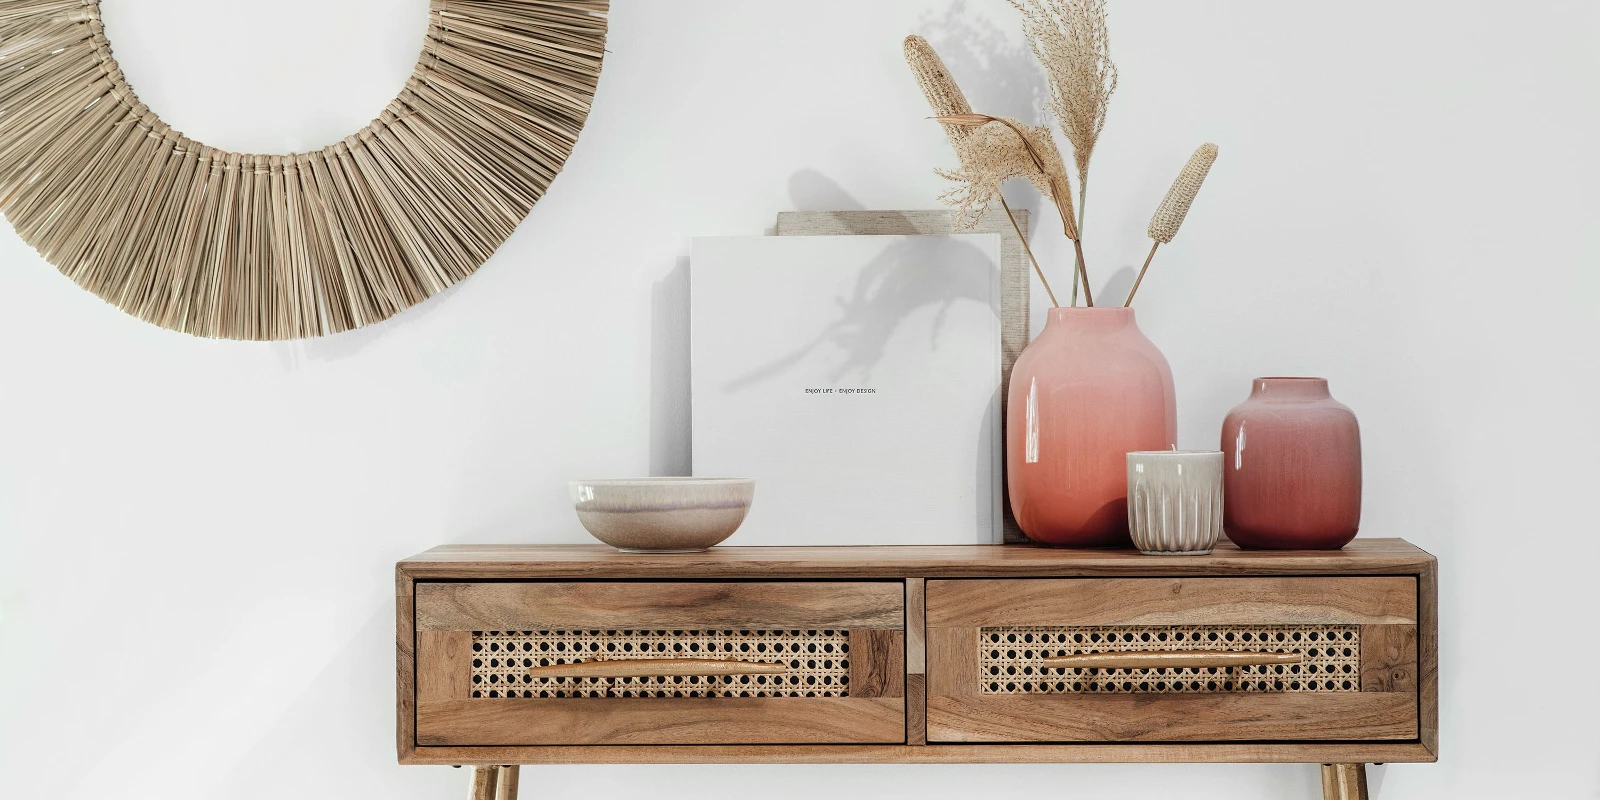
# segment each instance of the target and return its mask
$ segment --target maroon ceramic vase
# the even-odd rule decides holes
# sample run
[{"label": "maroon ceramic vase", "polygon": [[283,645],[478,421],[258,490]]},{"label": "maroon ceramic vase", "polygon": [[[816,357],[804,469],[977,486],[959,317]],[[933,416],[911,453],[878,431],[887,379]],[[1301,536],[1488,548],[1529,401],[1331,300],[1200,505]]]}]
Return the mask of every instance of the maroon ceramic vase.
[{"label": "maroon ceramic vase", "polygon": [[1359,427],[1353,411],[1330,396],[1326,379],[1297,377],[1256,378],[1250,397],[1227,414],[1221,433],[1221,448],[1224,452],[1224,527],[1227,537],[1241,547],[1255,549],[1340,549],[1356,536],[1361,515],[1361,461]]}]

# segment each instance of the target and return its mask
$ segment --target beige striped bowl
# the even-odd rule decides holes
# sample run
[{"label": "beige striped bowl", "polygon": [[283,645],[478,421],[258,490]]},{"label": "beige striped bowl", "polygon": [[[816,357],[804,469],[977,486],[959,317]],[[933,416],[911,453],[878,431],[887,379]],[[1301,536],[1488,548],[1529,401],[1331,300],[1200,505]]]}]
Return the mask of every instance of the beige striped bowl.
[{"label": "beige striped bowl", "polygon": [[581,524],[600,541],[627,552],[697,552],[715,546],[733,534],[744,521],[753,498],[755,483],[754,479],[733,479],[670,477],[571,481],[568,489]]}]

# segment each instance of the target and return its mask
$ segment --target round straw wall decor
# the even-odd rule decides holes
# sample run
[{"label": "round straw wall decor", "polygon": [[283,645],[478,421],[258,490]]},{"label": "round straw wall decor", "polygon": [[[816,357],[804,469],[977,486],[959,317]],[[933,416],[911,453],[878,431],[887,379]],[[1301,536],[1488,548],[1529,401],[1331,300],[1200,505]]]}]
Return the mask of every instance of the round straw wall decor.
[{"label": "round straw wall decor", "polygon": [[321,151],[281,156],[229,153],[186,139],[139,102],[118,68],[100,22],[99,0],[0,0],[0,208],[22,238],[76,283],[142,320],[197,336],[252,340],[303,338],[340,332],[387,318],[469,276],[510,236],[559,172],[586,119],[602,65],[608,0],[432,0],[427,38],[413,76],[381,116],[359,132]]}]

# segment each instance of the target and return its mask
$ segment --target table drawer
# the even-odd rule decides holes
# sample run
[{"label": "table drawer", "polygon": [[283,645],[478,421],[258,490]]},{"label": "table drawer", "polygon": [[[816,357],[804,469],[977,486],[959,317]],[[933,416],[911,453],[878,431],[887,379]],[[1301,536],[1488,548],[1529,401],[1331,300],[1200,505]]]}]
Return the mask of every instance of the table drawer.
[{"label": "table drawer", "polygon": [[929,742],[1336,741],[1412,740],[1418,738],[1417,651],[1417,584],[1414,577],[1177,578],[929,580],[926,585],[928,700],[927,721]]},{"label": "table drawer", "polygon": [[416,732],[418,745],[569,745],[891,743],[905,740],[904,659],[904,586],[902,582],[573,582],[417,583],[415,592],[417,697]]}]

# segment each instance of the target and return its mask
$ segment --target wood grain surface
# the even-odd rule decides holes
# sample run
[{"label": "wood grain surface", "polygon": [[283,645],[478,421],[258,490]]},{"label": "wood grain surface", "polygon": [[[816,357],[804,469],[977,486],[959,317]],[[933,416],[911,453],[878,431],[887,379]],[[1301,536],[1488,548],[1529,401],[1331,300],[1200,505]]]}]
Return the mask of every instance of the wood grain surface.
[{"label": "wood grain surface", "polygon": [[1161,763],[1219,762],[1224,763],[1403,763],[1436,761],[1435,756],[1417,742],[1372,742],[1368,743],[1289,743],[1033,744],[851,745],[549,746],[519,747],[510,746],[426,747],[416,749],[402,761],[408,764],[567,764],[668,763],[695,764],[760,763],[788,764],[809,763],[1100,763],[1112,762]]},{"label": "wood grain surface", "polygon": [[414,582],[397,569],[395,595],[396,625],[396,712],[397,716],[396,731],[397,750],[403,761],[415,746],[415,671]]},{"label": "wood grain surface", "polygon": [[852,630],[849,635],[849,674],[848,697],[905,697],[904,633],[900,631],[872,630]]},{"label": "wood grain surface", "polygon": [[1322,764],[1321,772],[1324,800],[1368,800],[1369,796],[1364,764],[1359,763]]},{"label": "wood grain surface", "polygon": [[418,632],[417,657],[418,661],[416,698],[419,704],[435,701],[451,701],[469,698],[472,688],[472,634],[467,631],[424,630]]},{"label": "wood grain surface", "polygon": [[418,630],[487,630],[715,628],[744,629],[902,629],[904,608],[903,586],[897,582],[810,583],[792,582],[724,583],[556,583],[534,582],[504,583],[423,583],[416,586],[416,614]]},{"label": "wood grain surface", "polygon": [[1418,686],[1417,625],[1363,625],[1360,630],[1360,666],[1361,692],[1417,692]]},{"label": "wood grain surface", "polygon": [[418,701],[418,745],[591,745],[901,743],[905,736],[903,698],[854,698],[730,697],[726,698],[553,698],[438,701]]},{"label": "wood grain surface", "polygon": [[1064,550],[1025,545],[987,545],[836,547],[717,547],[699,554],[627,554],[602,545],[445,545],[398,562],[400,572],[416,580],[492,578],[500,580],[523,579],[659,580],[678,579],[773,579],[1010,577],[1330,575],[1382,575],[1417,574],[1433,557],[1401,539],[1358,538],[1340,551],[1244,551],[1223,540],[1210,555],[1179,558],[1145,556],[1135,550]]},{"label": "wood grain surface", "polygon": [[925,623],[925,580],[921,578],[907,578],[906,583],[906,658],[907,672],[906,685],[907,743],[917,745],[926,744],[926,646]]},{"label": "wood grain surface", "polygon": [[1027,625],[1368,624],[1399,624],[1416,622],[1416,581],[1410,577],[1297,578],[1209,578],[942,580],[927,583],[927,623],[929,627]]},{"label": "wood grain surface", "polygon": [[1090,742],[1189,741],[1398,740],[1415,739],[1418,734],[1415,697],[1397,693],[1236,693],[975,695],[958,698],[931,694],[928,699],[928,737],[930,742]]},{"label": "wood grain surface", "polygon": [[1438,754],[1438,656],[1437,563],[1430,558],[1420,569],[1418,577],[1418,693],[1420,712],[1421,742],[1430,753]]},{"label": "wood grain surface", "polygon": [[[425,764],[610,763],[804,763],[1245,762],[1361,763],[1434,761],[1437,753],[1436,564],[1432,556],[1399,539],[1359,539],[1340,552],[1240,551],[1224,541],[1211,556],[1181,559],[1147,557],[1132,551],[1062,551],[1029,546],[789,547],[718,548],[705,553],[664,556],[619,553],[599,546],[453,546],[437,548],[396,565],[397,733],[401,762]],[[417,705],[419,689],[453,684],[418,674],[416,660],[433,647],[461,647],[444,635],[455,625],[497,617],[501,609],[447,592],[449,615],[429,616],[428,636],[418,631],[420,596],[433,581],[642,581],[682,589],[708,580],[746,587],[773,580],[812,586],[833,581],[884,581],[897,600],[889,607],[867,602],[879,630],[904,630],[905,698],[579,698],[575,703],[659,703],[659,708],[543,706],[570,700],[512,699],[481,707],[463,699]],[[977,626],[921,628],[917,617],[959,619],[960,611],[917,602],[941,580],[1021,578],[1181,579],[1177,593],[1187,608],[1251,619],[1259,617],[1259,603],[1226,604],[1206,599],[1201,578],[1348,580],[1355,577],[1411,581],[1409,607],[1391,584],[1329,584],[1341,592],[1289,590],[1290,605],[1320,622],[1331,616],[1365,626],[1362,634],[1383,647],[1365,656],[1365,692],[1287,695],[1187,695],[1175,713],[1165,696],[1099,695],[1088,698],[1101,706],[1036,709],[1033,695],[1009,697],[1030,704],[1009,711],[978,694],[977,670]],[[952,741],[918,744],[927,724],[941,735],[1025,737],[1005,746]],[[1159,619],[1171,609],[1127,612],[1104,605],[1090,615],[1104,619]],[[1408,640],[1414,642],[1416,693],[1409,692],[1403,676]],[[652,604],[623,602],[610,620]],[[1096,740],[1055,739],[1064,729]],[[681,601],[670,614],[706,606]],[[723,608],[722,622],[749,615]],[[971,716],[950,731],[951,714]],[[759,701],[748,707],[726,706],[727,701]],[[816,608],[798,600],[805,619]],[[1412,626],[1413,641],[1393,626]],[[1259,706],[1237,703],[1258,699],[1277,702]],[[783,743],[771,743],[776,731],[787,731]],[[1206,739],[1156,738],[1174,735],[1217,737]],[[492,629],[521,628],[503,620]],[[944,729],[932,716],[946,714]]]}]

